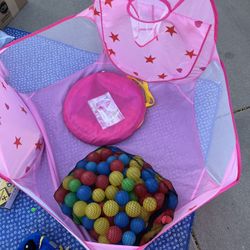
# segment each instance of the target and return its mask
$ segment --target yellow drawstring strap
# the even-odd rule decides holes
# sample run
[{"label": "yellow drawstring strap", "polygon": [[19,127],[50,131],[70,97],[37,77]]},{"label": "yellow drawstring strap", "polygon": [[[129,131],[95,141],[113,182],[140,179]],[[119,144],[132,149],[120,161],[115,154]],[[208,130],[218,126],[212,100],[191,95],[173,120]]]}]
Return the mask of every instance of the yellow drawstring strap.
[{"label": "yellow drawstring strap", "polygon": [[45,236],[41,236],[39,243],[39,250],[41,248],[43,240],[44,240]]},{"label": "yellow drawstring strap", "polygon": [[145,96],[146,100],[146,106],[147,108],[151,107],[155,104],[155,100],[152,94],[149,89],[148,83],[146,81],[140,80],[134,77],[130,76],[128,76],[128,78],[136,82],[144,91]]}]

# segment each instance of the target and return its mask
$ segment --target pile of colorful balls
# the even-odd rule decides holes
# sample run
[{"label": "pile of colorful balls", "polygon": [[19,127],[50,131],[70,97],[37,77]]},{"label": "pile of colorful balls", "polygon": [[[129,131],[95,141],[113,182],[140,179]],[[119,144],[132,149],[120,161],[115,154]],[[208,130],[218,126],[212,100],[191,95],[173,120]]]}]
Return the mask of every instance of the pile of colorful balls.
[{"label": "pile of colorful balls", "polygon": [[115,147],[102,147],[91,153],[84,159],[78,162],[75,168],[69,175],[65,177],[61,185],[55,193],[54,198],[60,205],[63,213],[73,219],[75,223],[83,225],[90,234],[92,238],[100,243],[112,244],[135,245],[140,245],[145,243],[158,233],[164,225],[172,222],[174,211],[177,205],[178,201],[177,195],[170,181],[163,178],[153,170],[151,166],[138,156],[131,155]]}]

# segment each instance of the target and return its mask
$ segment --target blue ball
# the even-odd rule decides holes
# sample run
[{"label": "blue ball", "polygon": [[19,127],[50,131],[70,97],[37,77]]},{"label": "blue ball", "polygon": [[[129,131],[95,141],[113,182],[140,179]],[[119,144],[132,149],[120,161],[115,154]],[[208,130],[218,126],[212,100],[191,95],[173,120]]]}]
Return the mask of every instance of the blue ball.
[{"label": "blue ball", "polygon": [[112,164],[110,163],[117,159],[117,157],[115,156],[109,156],[111,157],[107,157],[109,158],[105,161],[109,164]]},{"label": "blue ball", "polygon": [[122,237],[122,241],[123,245],[129,245],[131,246],[135,244],[136,240],[136,236],[134,232],[130,231],[126,231],[123,235]]},{"label": "blue ball", "polygon": [[97,166],[98,165],[94,162],[88,162],[85,167],[85,169],[89,171],[96,172]]},{"label": "blue ball", "polygon": [[130,198],[129,194],[128,193],[128,192],[122,190],[122,191],[117,192],[115,196],[115,200],[120,206],[124,206],[129,202]]},{"label": "blue ball", "polygon": [[137,234],[141,233],[144,229],[145,227],[145,223],[143,219],[141,218],[135,218],[131,220],[130,227],[131,231],[132,231],[136,234]]},{"label": "blue ball", "polygon": [[174,192],[170,191],[168,193],[167,205],[168,209],[170,209],[175,210],[177,206],[178,202],[178,198],[176,194]]},{"label": "blue ball", "polygon": [[109,165],[107,162],[100,162],[97,166],[97,172],[102,175],[108,175],[110,174],[110,170]]},{"label": "blue ball", "polygon": [[66,204],[62,204],[61,207],[62,212],[66,215],[70,217],[72,217],[72,208],[68,207]]},{"label": "blue ball", "polygon": [[92,191],[90,187],[82,185],[82,186],[79,187],[77,191],[76,195],[78,199],[84,201],[88,201],[90,199],[92,195]]},{"label": "blue ball", "polygon": [[90,230],[92,229],[94,224],[95,220],[89,219],[88,217],[84,216],[84,218],[83,216],[81,220],[83,227],[84,225],[85,229]]},{"label": "blue ball", "polygon": [[126,154],[122,154],[118,157],[120,158],[118,159],[122,161],[124,165],[128,165],[128,164],[130,160],[129,156]]},{"label": "blue ball", "polygon": [[87,161],[86,160],[82,160],[80,161],[76,164],[76,168],[80,168],[85,169],[85,167],[87,163]]},{"label": "blue ball", "polygon": [[120,212],[114,217],[114,221],[115,225],[121,228],[126,228],[124,227],[128,226],[129,222],[129,218],[127,214],[124,212]]},{"label": "blue ball", "polygon": [[148,179],[153,178],[153,176],[149,171],[144,169],[143,171],[142,169],[141,177],[144,181],[144,182]]},{"label": "blue ball", "polygon": [[145,181],[145,183],[146,187],[148,192],[153,193],[157,192],[159,187],[159,185],[156,179],[152,178],[148,179]]}]

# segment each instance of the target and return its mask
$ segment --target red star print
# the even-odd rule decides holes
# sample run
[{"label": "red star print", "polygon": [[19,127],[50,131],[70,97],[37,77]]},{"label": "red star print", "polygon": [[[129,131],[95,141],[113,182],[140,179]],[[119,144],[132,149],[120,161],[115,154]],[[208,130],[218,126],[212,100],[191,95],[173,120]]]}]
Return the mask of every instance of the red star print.
[{"label": "red star print", "polygon": [[39,139],[38,142],[34,145],[36,146],[36,150],[41,150],[42,148],[43,143],[39,142],[41,141]]},{"label": "red star print", "polygon": [[161,79],[165,79],[167,76],[167,75],[163,73],[157,76]]},{"label": "red star print", "polygon": [[109,55],[111,56],[112,55],[116,55],[115,51],[112,49],[108,49]]},{"label": "red star print", "polygon": [[94,11],[93,11],[95,16],[99,16],[101,12],[99,11],[95,8],[94,7]]},{"label": "red star print", "polygon": [[10,109],[9,105],[5,103],[5,106],[8,111]]},{"label": "red star print", "polygon": [[156,58],[151,56],[151,54],[149,57],[145,57],[146,61],[146,63],[154,63],[154,61]]},{"label": "red star print", "polygon": [[110,5],[108,6],[112,7],[112,4],[113,0],[105,0],[105,5]]},{"label": "red star print", "polygon": [[177,32],[175,30],[175,26],[170,27],[172,26],[170,26],[165,27],[167,28],[166,32],[170,33],[171,37],[172,36],[175,34],[177,34]]},{"label": "red star print", "polygon": [[22,145],[21,141],[21,137],[17,138],[19,137],[15,137],[15,142],[13,143],[14,145],[15,143],[17,150],[19,146]]},{"label": "red star print", "polygon": [[133,72],[134,75],[138,76],[139,75],[138,72]]},{"label": "red star print", "polygon": [[112,42],[119,41],[120,41],[118,35],[119,37],[119,34],[115,34],[111,32],[111,35],[109,37],[114,41]]},{"label": "red star print", "polygon": [[26,115],[27,113],[27,112],[25,108],[23,107],[21,107],[21,111],[25,113]]},{"label": "red star print", "polygon": [[3,88],[6,89],[6,87],[2,81],[1,83]]},{"label": "red star print", "polygon": [[197,56],[194,51],[195,50],[189,51],[187,50],[185,55],[190,57],[191,60],[194,56]]},{"label": "red star print", "polygon": [[198,206],[195,206],[191,208],[190,207],[189,211],[195,210],[194,209]]},{"label": "red star print", "polygon": [[206,67],[200,67],[200,70],[205,71],[206,69]]}]

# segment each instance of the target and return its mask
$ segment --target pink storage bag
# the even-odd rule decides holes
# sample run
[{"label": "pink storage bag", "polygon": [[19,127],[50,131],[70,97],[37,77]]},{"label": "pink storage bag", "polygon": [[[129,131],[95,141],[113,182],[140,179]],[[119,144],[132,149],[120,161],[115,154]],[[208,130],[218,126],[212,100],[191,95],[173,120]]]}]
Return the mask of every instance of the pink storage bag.
[{"label": "pink storage bag", "polygon": [[[25,78],[24,83],[35,82],[43,83],[43,87],[28,94],[16,94],[15,104],[24,103],[30,116],[29,125],[22,126],[29,136],[28,145],[21,140],[19,135],[1,141],[0,164],[1,175],[9,179],[43,207],[88,249],[124,249],[124,246],[100,244],[92,241],[84,229],[78,227],[62,214],[53,197],[63,178],[72,168],[77,160],[95,149],[94,147],[79,140],[68,130],[63,118],[63,106],[70,89],[83,78],[102,71],[113,72],[124,77],[129,74],[149,82],[150,89],[156,100],[156,105],[148,111],[143,124],[138,131],[117,146],[128,152],[142,156],[148,162],[165,178],[170,179],[179,195],[179,202],[173,222],[165,227],[151,242],[138,248],[142,249],[149,245],[154,246],[155,239],[183,218],[197,209],[238,182],[240,174],[240,158],[239,145],[228,91],[228,85],[224,69],[217,53],[215,43],[217,35],[217,18],[214,3],[208,0],[196,1],[156,1],[151,5],[146,1],[95,1],[94,5],[78,15],[70,17],[14,43],[0,52],[4,67],[9,73],[8,78],[2,73],[3,83],[18,86],[18,80],[14,83],[12,77],[15,73],[16,65],[24,66],[17,74],[21,82]],[[69,73],[55,77],[60,74],[56,67],[61,64],[61,71],[76,60],[74,56],[64,53],[67,47],[80,53],[85,52],[85,58],[89,57],[88,53],[98,53],[98,59],[85,68],[75,68]],[[56,53],[63,56],[53,68],[47,68],[39,61],[45,57],[43,52],[49,50],[48,42],[56,46]],[[205,123],[207,113],[211,108],[210,97],[214,95],[213,89],[219,89],[216,95],[216,103],[213,107],[215,116],[210,119],[212,125]],[[174,39],[180,34],[178,45],[183,53],[175,55],[179,50],[160,37],[164,34]],[[28,149],[18,156],[19,161],[12,165],[12,153],[3,149],[8,144],[14,154],[25,145]],[[16,52],[22,47],[28,53],[38,41],[40,46],[36,53],[31,53],[26,56],[18,56]],[[21,125],[11,121],[12,131],[6,127],[4,136],[18,130]],[[183,47],[186,41],[190,45],[189,28],[194,35],[193,50]],[[0,118],[8,110],[3,102],[0,107]],[[152,10],[151,20],[148,24],[145,19],[148,9]],[[123,41],[119,35],[125,33],[129,43],[117,44]],[[197,97],[196,90],[201,87],[205,89],[205,94]],[[197,112],[202,106],[203,116],[202,121],[198,119]],[[41,151],[33,147],[38,142],[44,143],[45,147],[39,147]],[[111,18],[108,14],[114,6],[116,10]],[[15,116],[19,112],[18,105],[13,110]],[[115,47],[109,48],[106,44],[119,47],[119,54]],[[55,61],[47,55],[48,64]],[[199,132],[203,126],[203,137]],[[158,55],[150,55],[154,50]],[[160,52],[166,56],[158,60],[161,56]],[[32,129],[28,133],[27,129],[30,125]],[[125,249],[138,249],[136,246]],[[132,28],[121,30],[124,26]],[[31,68],[33,74],[27,74]],[[7,99],[6,92],[1,93]],[[208,146],[204,148],[204,140]],[[152,18],[158,21],[152,23]],[[139,45],[134,47],[136,41]],[[164,26],[169,27],[164,31]],[[199,45],[201,50],[198,54]],[[139,16],[135,16],[137,11]]]}]

